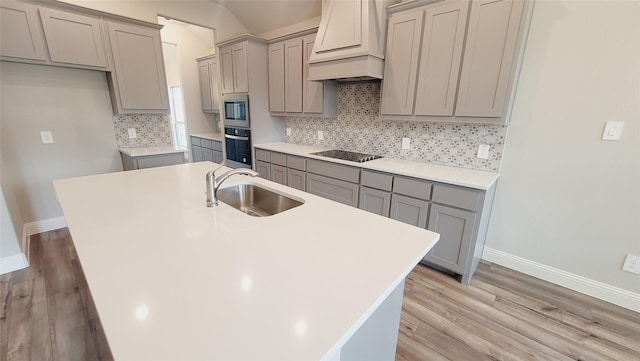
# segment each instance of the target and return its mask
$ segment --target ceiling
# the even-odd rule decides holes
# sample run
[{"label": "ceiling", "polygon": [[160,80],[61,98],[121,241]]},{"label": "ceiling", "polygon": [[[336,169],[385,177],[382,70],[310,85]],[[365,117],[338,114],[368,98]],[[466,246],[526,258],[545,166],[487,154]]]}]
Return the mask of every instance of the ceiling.
[{"label": "ceiling", "polygon": [[321,0],[208,0],[215,2],[224,6],[237,17],[237,18],[248,30],[252,35],[257,35],[314,18],[321,16]]}]

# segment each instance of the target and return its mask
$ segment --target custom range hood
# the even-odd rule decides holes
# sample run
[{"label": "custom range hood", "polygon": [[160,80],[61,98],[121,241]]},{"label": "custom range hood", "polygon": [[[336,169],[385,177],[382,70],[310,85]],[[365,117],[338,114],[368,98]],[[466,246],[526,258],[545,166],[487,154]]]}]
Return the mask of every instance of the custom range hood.
[{"label": "custom range hood", "polygon": [[322,0],[322,16],[315,42],[310,56],[308,78],[312,80],[325,80],[354,81],[376,79],[382,79],[383,75],[386,29],[386,7],[400,1],[398,0]]}]

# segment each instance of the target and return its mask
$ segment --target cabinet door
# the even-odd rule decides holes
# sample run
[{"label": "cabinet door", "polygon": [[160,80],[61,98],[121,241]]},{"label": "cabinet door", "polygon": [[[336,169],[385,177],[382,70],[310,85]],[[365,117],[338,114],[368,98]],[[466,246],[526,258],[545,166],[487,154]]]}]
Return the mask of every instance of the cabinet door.
[{"label": "cabinet door", "polygon": [[202,60],[198,62],[198,64],[200,85],[202,110],[205,112],[210,112],[213,110],[212,97],[212,93],[210,68],[208,60]]},{"label": "cabinet door", "polygon": [[209,161],[213,162],[214,160],[213,150],[208,148],[204,148],[203,146],[202,150],[203,158],[204,161]]},{"label": "cabinet door", "polygon": [[460,274],[464,273],[464,269],[470,246],[472,239],[474,225],[476,218],[475,213],[462,210],[437,204],[432,204],[430,213],[428,229],[440,234],[440,240],[427,255],[424,260],[435,264]]},{"label": "cabinet door", "polygon": [[262,178],[269,180],[271,176],[271,164],[263,161],[256,160],[256,170]]},{"label": "cabinet door", "polygon": [[287,184],[291,187],[302,191],[306,191],[306,172],[294,169],[287,168]]},{"label": "cabinet door", "polygon": [[303,42],[303,71],[302,75],[303,83],[303,88],[302,92],[303,96],[303,113],[323,113],[324,91],[324,83],[319,81],[314,81],[308,80],[309,72],[309,68],[308,61],[312,53],[314,44],[315,42],[316,34],[311,34],[302,38]]},{"label": "cabinet door", "polygon": [[397,194],[393,194],[391,197],[391,201],[390,218],[398,220],[402,222],[423,228],[426,228],[429,203],[426,201],[404,196]]},{"label": "cabinet door", "polygon": [[39,10],[50,58],[52,62],[96,67],[107,69],[106,55],[102,32],[102,23],[101,18],[71,13],[47,8],[40,8]]},{"label": "cabinet door", "polygon": [[359,208],[370,212],[376,214],[384,216],[389,218],[390,211],[390,207],[391,193],[384,191],[360,186],[359,203]]},{"label": "cabinet door", "polygon": [[464,58],[461,71],[455,115],[460,116],[498,117],[502,116],[507,97],[507,93],[511,77],[511,69],[514,64],[518,31],[523,11],[524,2],[511,0],[478,0],[471,3],[467,36],[464,52]]},{"label": "cabinet door", "polygon": [[220,151],[213,150],[213,162],[220,164],[222,164],[224,161],[223,153]]},{"label": "cabinet door", "polygon": [[193,162],[200,162],[204,160],[201,146],[193,145],[192,146],[192,158]]},{"label": "cabinet door", "polygon": [[233,67],[233,61],[232,52],[231,46],[219,47],[220,53],[220,66],[221,72],[220,76],[221,78],[222,94],[228,94],[234,92]]},{"label": "cabinet door", "polygon": [[303,108],[303,83],[302,72],[303,50],[302,38],[287,40],[284,45],[285,57],[285,70],[284,74],[285,90],[285,112],[302,112]]},{"label": "cabinet door", "polygon": [[283,41],[278,43],[270,44],[268,47],[269,61],[269,110],[272,112],[285,112],[285,106],[285,45]]},{"label": "cabinet door", "polygon": [[271,164],[271,175],[270,180],[283,185],[287,185],[287,177],[286,168],[282,166]]},{"label": "cabinet door", "polygon": [[240,42],[242,43],[235,44],[231,47],[233,67],[233,92],[238,93],[244,93],[249,92],[248,77],[248,55],[247,50],[248,42]]},{"label": "cabinet door", "polygon": [[398,115],[411,115],[413,111],[418,65],[418,57],[420,49],[420,42],[424,12],[420,10],[395,14],[389,17],[385,65],[381,99],[381,114]]},{"label": "cabinet door", "polygon": [[47,57],[44,40],[40,24],[37,13],[37,7],[31,4],[14,1],[2,1],[0,4],[0,56],[42,61],[46,61]]},{"label": "cabinet door", "polygon": [[469,6],[468,0],[451,0],[427,6],[425,13],[425,22],[422,43],[414,113],[418,115],[431,115],[452,116],[453,112],[465,33],[467,15]]},{"label": "cabinet door", "polygon": [[219,112],[220,108],[219,92],[219,70],[217,58],[213,58],[208,61],[209,71],[209,75],[210,79],[209,80],[211,96],[211,108],[212,112]]},{"label": "cabinet door", "polygon": [[307,192],[332,200],[355,207],[357,207],[358,201],[358,185],[353,183],[348,182],[322,176],[316,174],[308,173],[307,176]]},{"label": "cabinet door", "polygon": [[322,52],[341,49],[358,46],[362,44],[362,2],[367,0],[351,0],[347,1],[341,0],[324,0],[322,3],[322,16],[318,31],[320,42],[315,44],[316,52]]},{"label": "cabinet door", "polygon": [[117,112],[122,113],[167,113],[169,109],[168,92],[159,30],[136,25],[113,22],[106,22],[109,36],[109,41],[114,63],[114,70],[111,74],[115,89]]}]

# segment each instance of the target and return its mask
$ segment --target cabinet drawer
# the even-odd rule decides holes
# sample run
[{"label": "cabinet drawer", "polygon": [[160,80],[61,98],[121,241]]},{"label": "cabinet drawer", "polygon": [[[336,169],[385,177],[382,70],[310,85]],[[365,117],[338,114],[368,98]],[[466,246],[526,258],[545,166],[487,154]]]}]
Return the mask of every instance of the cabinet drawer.
[{"label": "cabinet drawer", "polygon": [[201,139],[201,145],[203,148],[207,148],[211,150],[213,149],[213,141],[211,140],[205,139]]},{"label": "cabinet drawer", "polygon": [[281,153],[272,152],[271,155],[271,163],[283,166],[287,166],[286,157],[286,155]]},{"label": "cabinet drawer", "polygon": [[354,183],[359,183],[360,175],[360,169],[349,166],[321,161],[313,159],[309,159],[307,163],[307,172],[314,173]]},{"label": "cabinet drawer", "polygon": [[365,170],[362,170],[361,179],[361,185],[369,187],[388,191],[392,191],[393,176],[389,174],[382,173]]},{"label": "cabinet drawer", "polygon": [[287,163],[287,167],[290,168],[299,170],[304,171],[306,170],[306,159],[302,157],[297,156],[287,155],[286,159]]},{"label": "cabinet drawer", "polygon": [[215,151],[222,151],[222,142],[220,141],[212,141],[212,148]]},{"label": "cabinet drawer", "polygon": [[431,192],[431,188],[432,184],[426,181],[410,178],[400,177],[396,176],[394,180],[393,187],[393,192],[410,196],[426,200],[430,199]]},{"label": "cabinet drawer", "polygon": [[479,211],[482,206],[483,191],[468,188],[452,186],[449,185],[435,184],[433,191],[433,202],[444,204],[464,209],[475,211]]},{"label": "cabinet drawer", "polygon": [[269,151],[264,150],[260,149],[256,149],[255,152],[255,154],[256,160],[270,163],[271,161],[271,152]]},{"label": "cabinet drawer", "polygon": [[358,205],[358,185],[356,184],[314,174],[307,174],[307,192],[332,200],[355,207]]},{"label": "cabinet drawer", "polygon": [[191,140],[192,145],[199,146],[201,146],[202,145],[201,140],[201,138],[195,137],[194,138],[192,135]]}]

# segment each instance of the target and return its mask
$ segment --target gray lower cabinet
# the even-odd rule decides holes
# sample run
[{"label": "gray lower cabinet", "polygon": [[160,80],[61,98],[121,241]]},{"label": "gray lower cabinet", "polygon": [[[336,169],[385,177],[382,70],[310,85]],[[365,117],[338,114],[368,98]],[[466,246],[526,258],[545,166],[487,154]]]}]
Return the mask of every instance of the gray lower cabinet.
[{"label": "gray lower cabinet", "polygon": [[302,191],[306,191],[306,173],[305,171],[289,168],[287,168],[287,185],[291,187]]},{"label": "gray lower cabinet", "polygon": [[215,163],[222,164],[224,160],[222,149],[222,141],[191,136],[192,152],[192,158],[193,162],[210,161]]},{"label": "gray lower cabinet", "polygon": [[286,167],[279,165],[275,164],[271,164],[271,175],[270,180],[283,185],[287,185],[287,171]]},{"label": "gray lower cabinet", "polygon": [[358,205],[358,184],[356,184],[340,180],[311,173],[307,173],[307,192],[332,200],[355,207]]},{"label": "gray lower cabinet", "polygon": [[271,176],[271,164],[267,162],[258,160],[256,160],[256,170],[259,174],[260,177],[269,180]]},{"label": "gray lower cabinet", "polygon": [[185,161],[183,152],[177,152],[179,153],[158,154],[139,156],[131,156],[121,153],[124,171],[132,170],[166,166],[170,165],[183,164]]},{"label": "gray lower cabinet", "polygon": [[427,225],[427,218],[429,206],[429,201],[418,199],[398,194],[393,194],[391,197],[391,201],[390,218],[425,229]]},{"label": "gray lower cabinet", "polygon": [[360,168],[312,159],[307,159],[307,184],[306,191],[313,194],[345,204],[356,207],[358,206],[360,175]]},{"label": "gray lower cabinet", "polygon": [[464,274],[466,261],[470,255],[470,251],[476,218],[476,213],[442,205],[436,204],[432,204],[430,213],[428,229],[441,234],[441,239],[427,255],[424,260],[445,268],[459,274]]},{"label": "gray lower cabinet", "polygon": [[360,187],[359,202],[359,208],[370,212],[376,214],[384,216],[389,217],[391,198],[391,194],[387,191],[380,190],[362,186]]}]

